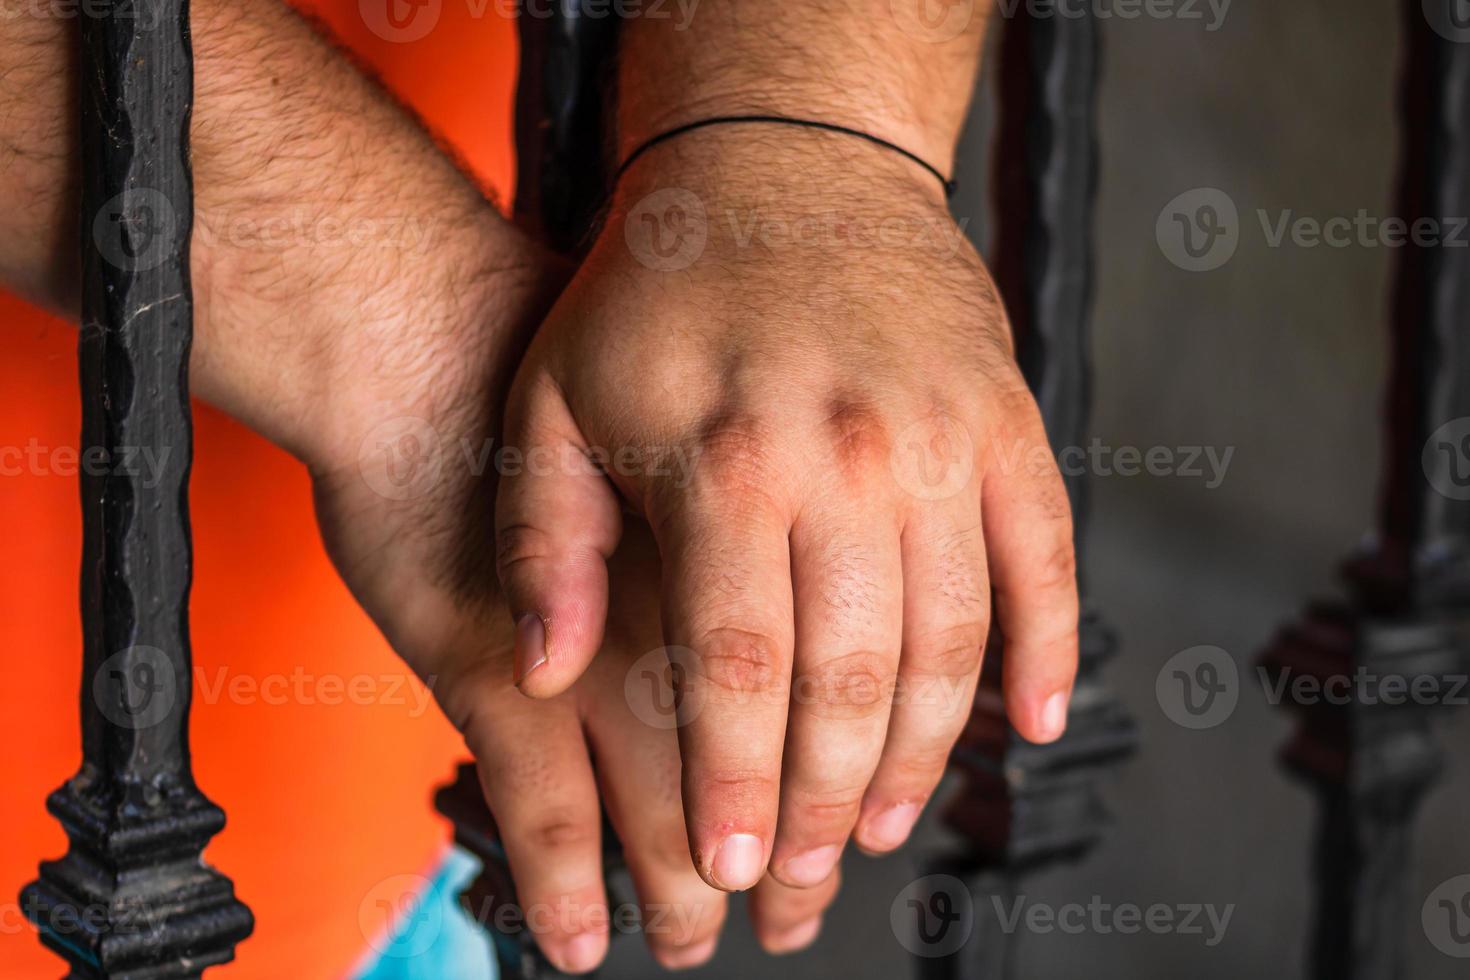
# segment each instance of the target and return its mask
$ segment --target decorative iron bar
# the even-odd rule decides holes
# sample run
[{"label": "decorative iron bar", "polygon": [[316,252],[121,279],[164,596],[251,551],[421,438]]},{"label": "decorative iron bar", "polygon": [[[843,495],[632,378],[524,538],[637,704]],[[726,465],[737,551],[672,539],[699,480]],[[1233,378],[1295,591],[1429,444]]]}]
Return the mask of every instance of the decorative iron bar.
[{"label": "decorative iron bar", "polygon": [[[186,377],[193,330],[189,268],[192,190],[188,151],[192,64],[186,0],[146,0],[148,17],[121,10],[113,17],[81,17],[82,325],[79,347],[84,453],[101,453],[108,466],[86,468],[81,478],[84,540],[82,565],[83,669],[81,697],[83,760],[79,773],[47,799],[71,841],[65,857],[42,863],[39,879],[24,890],[21,902],[47,945],[70,962],[72,977],[147,980],[198,977],[206,967],[229,961],[254,924],[249,910],[235,898],[231,881],[202,863],[203,847],[225,825],[224,813],[201,794],[191,775],[187,723],[192,688],[188,607],[193,561],[187,491],[192,458],[192,425]],[[148,452],[162,467],[147,476],[130,462]]]},{"label": "decorative iron bar", "polygon": [[[1004,22],[1001,55],[995,193],[998,226],[993,269],[1016,335],[1018,358],[1042,412],[1054,450],[1081,444],[1088,426],[1091,378],[1089,336],[1093,269],[1092,236],[1097,164],[1095,112],[1098,65],[1098,22],[1090,13],[1064,18],[1018,14]],[[1102,684],[1101,667],[1117,648],[1114,636],[1086,600],[1085,579],[1078,573],[1083,592],[1080,663],[1065,736],[1051,745],[1037,746],[1023,740],[1005,722],[998,697],[978,698],[974,715],[950,762],[963,781],[946,814],[946,822],[965,837],[964,850],[933,862],[931,870],[960,878],[977,907],[991,896],[1014,897],[1023,875],[1056,862],[1082,858],[1100,839],[1109,817],[1097,790],[1102,776],[1135,748],[1135,728],[1117,700]],[[920,975],[938,980],[991,980],[1020,973],[1014,937],[992,929],[947,955],[919,959]],[[1073,509],[1080,570],[1087,520],[1087,488],[1083,476],[1068,476],[1067,487]],[[1003,665],[1003,650],[993,641],[983,686],[995,692]]]},{"label": "decorative iron bar", "polygon": [[[1406,689],[1449,690],[1445,675],[1464,673],[1470,659],[1470,475],[1456,470],[1470,453],[1470,263],[1464,250],[1414,242],[1399,251],[1392,322],[1392,370],[1387,401],[1386,440],[1377,533],[1370,545],[1345,563],[1346,601],[1312,604],[1300,620],[1283,629],[1260,659],[1268,674],[1308,677],[1323,685],[1331,678],[1393,678]],[[1435,705],[1416,699],[1351,697],[1287,703],[1301,726],[1281,754],[1287,770],[1310,785],[1319,800],[1315,853],[1315,915],[1307,974],[1320,980],[1399,980],[1407,975],[1407,937],[1421,906],[1413,882],[1412,836],[1419,805],[1442,771],[1442,755],[1430,732]],[[1470,46],[1452,38],[1454,0],[1405,0],[1406,55],[1401,95],[1403,140],[1398,214],[1411,224],[1424,218],[1439,223],[1470,210]]]}]

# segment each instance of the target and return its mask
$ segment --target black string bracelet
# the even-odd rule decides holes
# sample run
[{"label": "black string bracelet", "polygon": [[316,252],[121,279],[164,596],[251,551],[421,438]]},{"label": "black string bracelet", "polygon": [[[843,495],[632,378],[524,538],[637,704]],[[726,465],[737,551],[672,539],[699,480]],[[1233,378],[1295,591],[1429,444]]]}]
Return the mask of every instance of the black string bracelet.
[{"label": "black string bracelet", "polygon": [[883,138],[855,129],[827,122],[768,115],[739,115],[708,118],[682,125],[652,137],[637,147],[618,169],[613,182],[618,182],[626,171],[647,151],[660,144],[692,131],[716,125],[750,123],[779,124],[810,128],[852,136],[895,152],[919,165],[939,180],[947,196],[953,196],[958,184],[928,162],[914,153]]}]

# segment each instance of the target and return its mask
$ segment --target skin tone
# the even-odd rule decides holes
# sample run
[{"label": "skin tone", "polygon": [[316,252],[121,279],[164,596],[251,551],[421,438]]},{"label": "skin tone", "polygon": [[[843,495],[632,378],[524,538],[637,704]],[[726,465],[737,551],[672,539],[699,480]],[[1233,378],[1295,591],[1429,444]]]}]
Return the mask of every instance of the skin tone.
[{"label": "skin tone", "polygon": [[[196,333],[190,368],[193,390],[293,453],[310,469],[323,541],[351,591],[406,661],[426,679],[477,760],[525,904],[543,950],[564,971],[584,972],[603,958],[608,940],[608,912],[599,865],[588,861],[542,862],[539,853],[596,855],[600,835],[540,802],[566,781],[597,787],[622,840],[646,920],[667,923],[645,933],[653,955],[668,968],[692,966],[711,957],[725,915],[726,896],[699,879],[684,842],[676,735],[639,714],[623,685],[646,651],[658,648],[656,558],[646,532],[632,528],[616,557],[616,608],[595,670],[549,703],[529,700],[512,683],[513,630],[495,581],[490,543],[494,468],[473,474],[455,447],[493,437],[514,365],[569,271],[512,228],[434,146],[412,118],[282,4],[193,0],[192,15],[197,91],[191,130],[197,213],[191,253]],[[23,16],[7,21],[0,49],[0,282],[64,316],[77,317],[77,180],[75,50],[67,20]],[[817,889],[795,890],[767,877],[751,894],[756,937],[773,953],[810,944],[839,885],[835,875]],[[529,751],[549,728],[572,751],[554,759]],[[354,247],[343,228],[390,236],[389,247]]]},{"label": "skin tone", "polygon": [[[580,676],[602,643],[611,556],[630,513],[651,526],[663,571],[662,630],[682,679],[683,802],[694,862],[709,885],[739,891],[769,874],[795,888],[823,884],[850,836],[866,852],[888,852],[906,839],[967,717],[993,612],[1006,641],[1005,708],[1014,727],[1035,742],[1060,736],[1076,668],[1078,609],[1069,507],[1037,411],[1014,362],[1008,323],[984,266],[950,219],[939,180],[909,159],[854,137],[789,126],[738,124],[697,129],[651,148],[623,174],[599,238],[525,355],[506,407],[507,442],[547,463],[502,479],[497,506],[499,570],[517,625],[516,658],[522,691],[553,698]],[[623,25],[618,143],[623,158],[656,135],[693,120],[765,113],[843,124],[905,146],[947,173],[979,56],[983,14],[937,36],[887,1],[706,0],[686,27],[650,17]],[[558,805],[587,827],[597,818],[590,788],[568,787]],[[544,731],[538,746],[548,757],[570,752],[571,735]],[[606,466],[608,453],[630,446],[637,465]],[[566,464],[586,456],[603,467]]]},{"label": "skin tone", "polygon": [[[1077,652],[1070,518],[1055,468],[1016,467],[1046,441],[1011,356],[1009,331],[983,266],[952,225],[934,177],[890,151],[847,137],[785,127],[704,129],[653,149],[624,176],[591,256],[528,346],[569,272],[510,228],[394,104],[282,7],[195,0],[195,390],[298,456],[311,469],[323,539],[344,580],[399,653],[427,679],[476,757],[525,905],[557,910],[536,938],[558,967],[577,973],[600,962],[608,942],[597,805],[606,805],[649,913],[675,906],[691,926],[647,935],[665,965],[690,966],[711,956],[729,891],[750,887],[756,935],[774,952],[809,944],[837,887],[836,858],[849,835],[868,852],[890,851],[905,839],[969,710],[994,595],[1007,644],[1006,707],[1017,730],[1038,741],[1060,735]],[[904,145],[947,172],[983,25],[978,17],[941,41],[896,21],[889,2],[802,3],[706,0],[683,33],[652,18],[623,25],[619,152],[691,119],[756,111],[841,122]],[[75,311],[75,73],[65,22],[31,17],[8,21],[0,46],[0,216],[0,274],[9,285],[70,316]],[[626,690],[665,642],[683,685],[677,730],[647,722]],[[497,515],[493,467],[473,473],[457,448],[496,437],[512,375],[505,434],[528,464],[506,467]],[[703,248],[679,269],[663,253],[692,211],[670,212],[667,191],[704,212]],[[327,233],[263,237],[252,231],[273,215],[295,227],[360,227],[385,247],[364,249]]]}]

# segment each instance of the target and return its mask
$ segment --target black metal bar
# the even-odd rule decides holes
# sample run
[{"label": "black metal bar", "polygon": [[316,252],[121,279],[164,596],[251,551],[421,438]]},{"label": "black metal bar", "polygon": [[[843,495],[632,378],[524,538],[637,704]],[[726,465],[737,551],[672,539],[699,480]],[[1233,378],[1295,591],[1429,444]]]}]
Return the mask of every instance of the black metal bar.
[{"label": "black metal bar", "polygon": [[[1470,257],[1466,249],[1412,242],[1400,252],[1394,312],[1394,366],[1389,397],[1389,440],[1383,477],[1381,522],[1383,550],[1402,569],[1381,577],[1359,567],[1358,578],[1408,584],[1410,590],[1375,588],[1400,606],[1421,605],[1463,610],[1470,596],[1470,479],[1457,466],[1470,452],[1444,428],[1470,417],[1470,277]],[[1452,222],[1470,212],[1470,30],[1451,18],[1463,5],[1456,0],[1431,0],[1443,12],[1442,19],[1427,15],[1423,0],[1405,0],[1407,53],[1401,105],[1403,136],[1399,208],[1406,219],[1428,218],[1447,234]]]},{"label": "black metal bar", "polygon": [[197,790],[190,768],[187,722],[192,685],[187,607],[193,566],[187,492],[192,455],[192,428],[186,375],[193,328],[188,256],[193,197],[188,152],[192,65],[186,0],[146,0],[141,10],[118,8],[113,16],[79,18],[82,50],[82,326],[79,353],[83,408],[82,449],[91,462],[81,479],[84,537],[81,589],[83,624],[83,763],[77,775],[50,796],[47,807],[63,824],[71,843],[64,858],[41,864],[40,876],[22,895],[23,907],[39,928],[44,943],[70,961],[72,977],[153,980],[199,976],[204,968],[229,961],[254,924],[229,881],[201,861],[205,845],[224,825],[224,813]]},{"label": "black metal bar", "polygon": [[[1398,679],[1398,683],[1448,691],[1447,676],[1466,670],[1470,641],[1470,478],[1461,473],[1470,456],[1470,255],[1421,240],[1400,249],[1392,323],[1393,368],[1387,401],[1386,434],[1378,533],[1370,546],[1344,564],[1350,595],[1344,602],[1312,604],[1301,619],[1281,631],[1260,659],[1268,674],[1331,678]],[[1320,980],[1399,980],[1407,975],[1407,941],[1420,910],[1412,878],[1413,826],[1421,801],[1442,773],[1442,755],[1430,730],[1436,706],[1414,698],[1398,704],[1355,696],[1342,701],[1286,702],[1301,724],[1281,755],[1288,771],[1308,784],[1319,798],[1319,821],[1314,851],[1315,905],[1309,975]],[[1406,0],[1404,25],[1407,45],[1401,97],[1403,144],[1399,200],[1400,216],[1411,224],[1425,219],[1441,230],[1470,207],[1470,44],[1470,33],[1455,39],[1451,5]]]},{"label": "black metal bar", "polygon": [[516,223],[560,253],[574,254],[590,244],[588,233],[607,193],[606,127],[607,95],[612,89],[612,54],[617,32],[617,17],[588,17],[574,0],[558,0],[545,15],[519,17],[520,61],[516,105],[517,191],[514,209]]},{"label": "black metal bar", "polygon": [[[1020,10],[1003,23],[995,191],[998,223],[994,272],[1017,338],[1018,359],[1042,411],[1054,450],[1081,444],[1088,427],[1091,380],[1089,340],[1093,266],[1093,214],[1098,158],[1095,128],[1099,22],[1089,11],[1074,17],[1031,16]],[[970,725],[951,761],[964,783],[947,810],[946,821],[965,837],[965,851],[936,863],[934,869],[960,877],[971,890],[974,907],[988,907],[990,896],[1015,893],[1024,874],[1059,861],[1081,859],[1100,839],[1108,819],[1097,786],[1108,770],[1134,750],[1135,728],[1115,697],[1102,684],[1101,667],[1117,648],[1112,633],[1084,599],[1079,672],[1065,736],[1050,746],[1035,746],[1018,737],[998,711],[999,697],[980,699]],[[1014,937],[995,930],[978,933],[965,948],[946,956],[921,959],[921,976],[951,980],[976,980],[1015,975],[1019,960]],[[1066,479],[1074,513],[1080,569],[1088,512],[1084,477]],[[1003,652],[994,636],[983,685],[995,692],[1003,666]]]}]

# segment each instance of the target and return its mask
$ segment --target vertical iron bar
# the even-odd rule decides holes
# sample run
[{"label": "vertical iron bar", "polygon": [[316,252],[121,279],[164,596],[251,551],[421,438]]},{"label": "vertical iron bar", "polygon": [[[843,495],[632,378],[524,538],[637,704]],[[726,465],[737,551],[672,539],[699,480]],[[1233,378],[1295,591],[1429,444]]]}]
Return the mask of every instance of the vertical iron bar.
[{"label": "vertical iron bar", "polygon": [[[1098,153],[1095,126],[1099,43],[1097,18],[1089,10],[1067,17],[1028,14],[1022,7],[1003,22],[995,190],[998,228],[993,270],[1015,332],[1019,361],[1041,409],[1054,451],[1081,444],[1088,430],[1091,380],[1089,342],[1093,265],[1092,241]],[[989,907],[991,896],[1015,893],[1023,875],[1059,861],[1079,859],[1099,841],[1108,818],[1097,789],[1101,777],[1133,750],[1136,730],[1117,700],[1102,684],[1101,666],[1115,651],[1114,637],[1087,602],[1084,588],[1080,665],[1065,736],[1050,746],[1035,746],[1018,737],[999,712],[999,698],[982,699],[951,761],[964,783],[946,813],[947,822],[965,837],[965,851],[934,866],[967,882],[975,908]],[[990,980],[1019,971],[1015,938],[990,929],[950,956],[923,961],[921,976],[951,980]],[[1080,570],[1087,520],[1086,478],[1072,475],[1066,481],[1074,515]],[[997,690],[1004,654],[993,636],[984,685]]]},{"label": "vertical iron bar", "polygon": [[[1391,341],[1394,362],[1389,384],[1378,534],[1367,548],[1344,563],[1348,600],[1313,604],[1300,619],[1281,631],[1260,659],[1265,669],[1323,680],[1332,677],[1402,678],[1410,687],[1424,679],[1444,692],[1446,676],[1465,671],[1470,630],[1470,490],[1470,336],[1470,256],[1441,244],[1455,217],[1470,214],[1470,33],[1456,28],[1450,12],[1457,0],[1404,0],[1406,55],[1401,93],[1402,133],[1399,216],[1410,224],[1432,221],[1434,242],[1412,240],[1398,252]],[[1442,754],[1430,731],[1435,707],[1410,699],[1402,705],[1351,697],[1346,704],[1288,703],[1300,726],[1281,754],[1288,771],[1308,784],[1319,798],[1319,822],[1314,850],[1315,908],[1308,975],[1321,980],[1399,980],[1407,976],[1406,937],[1421,908],[1412,874],[1413,826],[1420,803],[1442,773]]]},{"label": "vertical iron bar", "polygon": [[187,607],[193,567],[187,492],[193,437],[186,375],[193,328],[188,256],[193,196],[187,145],[193,75],[186,0],[143,0],[79,19],[82,53],[82,326],[78,352],[83,404],[81,491],[84,537],[81,589],[83,625],[83,762],[79,773],[49,797],[48,808],[62,823],[71,842],[65,857],[41,864],[40,877],[23,891],[22,904],[48,946],[70,961],[72,977],[146,979],[198,977],[204,968],[229,961],[254,922],[227,879],[202,862],[204,845],[224,826],[224,813],[197,790],[190,768],[187,721],[192,684]]}]

